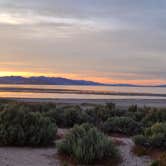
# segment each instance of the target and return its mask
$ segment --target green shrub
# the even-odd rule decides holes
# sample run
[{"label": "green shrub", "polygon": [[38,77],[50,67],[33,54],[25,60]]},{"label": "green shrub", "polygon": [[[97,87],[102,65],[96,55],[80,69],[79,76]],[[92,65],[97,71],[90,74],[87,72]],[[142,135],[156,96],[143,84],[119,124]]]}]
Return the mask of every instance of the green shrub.
[{"label": "green shrub", "polygon": [[103,128],[103,130],[108,133],[114,132],[115,133],[120,133],[128,135],[131,135],[139,133],[141,130],[141,125],[137,122],[130,118],[126,117],[114,117],[109,119],[104,123]]},{"label": "green shrub", "polygon": [[158,123],[161,122],[166,122],[166,110],[160,109],[162,110],[155,109],[151,109],[151,111],[147,113],[145,117],[144,117],[142,121],[145,125],[147,127],[149,127],[158,122]]},{"label": "green shrub", "polygon": [[146,146],[147,144],[152,147],[166,149],[166,123],[158,123],[154,124],[154,125],[150,127],[145,129],[144,135],[140,136],[136,136],[135,135],[134,140],[136,144]]},{"label": "green shrub", "polygon": [[131,118],[136,121],[139,122],[141,122],[143,118],[144,118],[146,114],[144,110],[145,109],[139,109],[135,112],[128,112],[130,111],[126,112],[125,116]]},{"label": "green shrub", "polygon": [[114,103],[106,103],[106,107],[105,105],[106,109],[111,110],[115,110],[116,108],[116,104]]},{"label": "green shrub", "polygon": [[145,136],[150,139],[150,142],[153,147],[166,148],[166,123],[157,123],[155,124],[151,127],[146,129],[145,132]]},{"label": "green shrub", "polygon": [[71,108],[63,109],[65,108],[61,108],[59,109],[53,109],[45,113],[43,113],[43,115],[51,119],[52,122],[57,122],[55,123],[59,126],[57,127],[65,127],[67,128],[72,127],[77,124],[81,124],[87,122],[91,121],[90,120],[88,115],[82,110],[75,108]]},{"label": "green shrub", "polygon": [[161,133],[166,134],[166,123],[155,123],[154,125],[150,127],[145,129],[145,135],[148,136],[153,136],[159,134],[163,134]]},{"label": "green shrub", "polygon": [[137,112],[138,108],[138,106],[136,105],[131,105],[130,107],[129,105],[128,111],[131,112]]},{"label": "green shrub", "polygon": [[166,148],[165,142],[166,144],[166,139],[165,135],[160,133],[160,134],[153,135],[153,136],[149,138],[150,142],[153,147],[164,148],[165,147]]},{"label": "green shrub", "polygon": [[88,121],[88,116],[86,116],[86,114],[81,110],[72,109],[64,111],[63,120],[64,126],[68,127],[72,127],[76,124],[81,124],[87,121]]},{"label": "green shrub", "polygon": [[43,113],[41,112],[46,112],[52,109],[56,109],[56,104],[50,103],[30,103],[18,102],[14,102],[14,101],[9,103],[3,104],[1,105],[3,105],[3,109],[4,111],[13,110],[17,111],[20,110],[32,112],[38,112]]},{"label": "green shrub", "polygon": [[105,106],[101,106],[99,105],[92,109],[89,109],[85,110],[85,111],[90,118],[90,122],[93,123],[93,124],[98,126],[99,125],[104,121],[110,116],[110,110],[105,108]]},{"label": "green shrub", "polygon": [[116,109],[115,105],[111,103],[107,103],[109,104],[104,105],[106,106],[102,105],[97,106],[94,108],[85,110],[85,111],[89,118],[89,122],[97,126],[97,127],[101,127],[101,126],[103,123],[104,122],[110,118],[113,117],[119,116],[123,116],[127,113],[123,110]]},{"label": "green shrub", "polygon": [[44,146],[49,144],[52,143],[55,137],[56,133],[56,125],[52,123],[51,122],[48,118],[44,117],[39,113],[35,113],[26,111],[22,111],[11,110],[7,111],[4,111],[0,113],[0,144],[2,145],[23,146]]},{"label": "green shrub", "polygon": [[95,128],[88,124],[84,124],[80,126],[75,126],[72,130],[58,146],[58,151],[75,159],[76,159],[77,162],[81,164],[91,164],[97,161],[110,158],[114,158],[116,154],[116,150],[111,140],[110,140]]},{"label": "green shrub", "polygon": [[149,140],[144,136],[142,135],[136,135],[138,136],[134,136],[133,139],[136,145],[146,146],[144,147],[149,146],[150,146]]}]

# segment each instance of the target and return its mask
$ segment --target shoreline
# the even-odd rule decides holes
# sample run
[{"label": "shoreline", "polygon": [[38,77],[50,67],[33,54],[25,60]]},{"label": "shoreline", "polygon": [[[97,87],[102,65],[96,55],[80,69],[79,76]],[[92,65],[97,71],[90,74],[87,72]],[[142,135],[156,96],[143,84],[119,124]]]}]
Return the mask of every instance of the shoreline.
[{"label": "shoreline", "polygon": [[4,87],[0,87],[0,92],[9,92],[14,93],[12,92],[19,93],[47,93],[54,94],[52,93],[63,94],[76,94],[99,95],[105,95],[122,96],[142,96],[159,97],[165,97],[166,99],[166,94],[164,93],[145,93],[139,92],[141,93],[135,92],[127,92],[105,91],[88,90],[84,90],[70,89],[49,89],[33,88],[20,88]]},{"label": "shoreline", "polygon": [[63,104],[67,104],[71,105],[74,104],[79,105],[88,104],[92,104],[96,105],[99,104],[114,103],[116,104],[118,108],[126,108],[131,105],[135,105],[136,104],[141,107],[147,106],[151,107],[166,108],[166,99],[70,99],[66,98],[62,99],[54,98],[56,99],[48,98],[9,98],[11,97],[7,98],[0,97],[0,99],[12,100],[15,101],[22,102],[39,103],[50,103]]}]

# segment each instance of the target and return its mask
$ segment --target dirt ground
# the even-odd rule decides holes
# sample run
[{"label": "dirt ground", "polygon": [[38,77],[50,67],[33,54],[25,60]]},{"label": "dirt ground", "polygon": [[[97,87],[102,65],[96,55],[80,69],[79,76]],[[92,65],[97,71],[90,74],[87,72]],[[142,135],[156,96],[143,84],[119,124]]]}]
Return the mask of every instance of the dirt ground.
[{"label": "dirt ground", "polygon": [[[63,166],[59,163],[61,163],[56,157],[57,152],[56,148],[30,148],[20,148],[6,147],[2,147],[4,148],[0,148],[0,166]],[[129,138],[125,138],[113,137],[114,140],[121,142],[121,144],[119,144],[118,148],[122,157],[122,164],[121,162],[119,166],[149,166],[151,162],[152,161],[150,157],[146,156],[142,157],[138,157],[136,156],[131,152],[132,148],[134,145],[133,141]],[[63,135],[63,130],[60,130],[60,134]]]},{"label": "dirt ground", "polygon": [[118,146],[118,150],[119,149],[122,159],[122,161],[120,165],[118,166],[149,166],[152,161],[150,157],[146,156],[139,157],[135,155],[132,153],[132,149],[134,145],[133,141],[131,140],[133,139],[127,138],[119,138],[115,137],[113,138],[122,143]]},{"label": "dirt ground", "polygon": [[56,160],[54,156],[55,156],[56,150],[55,148],[42,148],[38,149],[28,148],[21,148],[3,147],[5,148],[0,148],[0,166],[59,166],[59,162]]}]

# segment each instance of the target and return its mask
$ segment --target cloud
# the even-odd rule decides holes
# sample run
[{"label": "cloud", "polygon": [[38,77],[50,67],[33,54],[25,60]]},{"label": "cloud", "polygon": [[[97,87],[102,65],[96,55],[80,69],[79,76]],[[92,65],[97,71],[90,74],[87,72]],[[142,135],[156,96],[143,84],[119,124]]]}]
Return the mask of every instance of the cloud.
[{"label": "cloud", "polygon": [[[0,53],[0,62],[20,61],[24,63],[32,64],[33,67],[26,66],[27,70],[36,69],[35,66],[43,66],[43,69],[38,68],[37,72],[41,71],[46,73],[53,72],[65,73],[66,71],[80,75],[85,72],[92,76],[95,73],[97,73],[96,77],[103,78],[114,78],[118,80],[123,79],[133,80],[144,79],[166,80],[165,70],[166,72],[166,49],[165,45],[166,41],[166,34],[165,30],[166,26],[166,0],[153,0],[149,1],[141,0],[83,0],[40,0],[36,1],[28,0],[0,0],[0,34],[1,38]],[[18,64],[20,70],[22,66]],[[12,68],[9,64],[7,68]]]},{"label": "cloud", "polygon": [[95,24],[91,21],[87,20],[81,20],[73,18],[64,18],[49,16],[45,16],[33,14],[32,13],[26,14],[18,14],[4,13],[0,13],[0,23],[3,24],[19,25],[36,24],[50,24],[71,25],[75,24],[78,25],[92,25]]}]

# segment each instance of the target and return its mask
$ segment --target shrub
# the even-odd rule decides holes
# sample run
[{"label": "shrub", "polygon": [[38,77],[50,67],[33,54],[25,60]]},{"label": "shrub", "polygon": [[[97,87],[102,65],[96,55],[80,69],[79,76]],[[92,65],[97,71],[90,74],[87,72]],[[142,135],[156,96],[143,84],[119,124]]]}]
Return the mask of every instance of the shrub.
[{"label": "shrub", "polygon": [[150,147],[150,140],[143,135],[137,135],[133,137],[133,139],[136,145],[140,145],[146,147]]},{"label": "shrub", "polygon": [[136,134],[140,132],[141,130],[141,125],[137,122],[130,118],[126,117],[113,117],[115,118],[111,118],[106,121],[103,126],[103,130],[108,133],[114,132],[130,135]]},{"label": "shrub", "polygon": [[34,113],[26,111],[22,111],[11,110],[7,111],[4,111],[0,113],[0,144],[2,145],[23,146],[44,146],[49,144],[52,143],[55,137],[56,131],[56,125],[52,123],[51,122],[48,118],[44,117],[39,113]]},{"label": "shrub", "polygon": [[149,127],[158,122],[158,123],[161,122],[166,122],[166,110],[161,109],[161,110],[156,109],[152,109],[149,113],[147,113],[145,117],[142,119],[144,120],[142,120],[146,127]]},{"label": "shrub", "polygon": [[72,127],[76,124],[81,124],[87,121],[88,121],[88,116],[86,116],[86,114],[81,110],[73,109],[68,110],[64,111],[63,118],[63,120],[64,126],[68,127]]},{"label": "shrub", "polygon": [[56,108],[56,104],[50,103],[31,103],[17,102],[13,102],[15,101],[11,102],[9,104],[9,102],[5,104],[1,104],[3,105],[3,110],[6,111],[10,110],[14,110],[16,111],[21,110],[26,111],[24,110],[31,112],[41,112],[39,113],[50,111],[48,110],[54,109]]},{"label": "shrub", "polygon": [[110,118],[110,112],[113,111],[108,109],[104,106],[100,106],[100,105],[92,109],[89,109],[85,110],[85,111],[90,118],[90,122],[94,124],[95,125],[99,126],[102,122],[108,119],[109,116]]},{"label": "shrub", "polygon": [[153,136],[159,134],[163,134],[161,133],[166,134],[166,123],[155,123],[154,125],[150,127],[145,129],[145,135],[148,136]]},{"label": "shrub", "polygon": [[128,111],[125,116],[128,117],[129,117],[138,122],[141,122],[143,118],[144,118],[146,114],[144,110],[145,109],[139,109],[135,112],[130,112]]},{"label": "shrub", "polygon": [[153,147],[166,148],[166,123],[157,123],[155,124],[151,127],[146,129],[145,132],[145,136],[150,139],[151,144]]},{"label": "shrub", "polygon": [[116,109],[116,104],[114,103],[107,103],[105,107],[107,108],[105,109],[114,110]]},{"label": "shrub", "polygon": [[162,148],[166,148],[165,142],[166,144],[166,139],[165,135],[160,133],[161,134],[153,135],[153,136],[149,138],[150,142],[153,147]]},{"label": "shrub", "polygon": [[144,135],[140,136],[136,136],[135,135],[134,140],[136,144],[145,146],[148,145],[152,147],[165,149],[166,147],[166,123],[158,123],[154,124],[154,125],[150,127],[145,129]]},{"label": "shrub", "polygon": [[112,103],[108,103],[105,105],[99,105],[92,109],[89,109],[85,110],[86,114],[88,114],[89,118],[90,118],[90,122],[99,127],[100,127],[101,124],[105,121],[112,117],[119,116],[123,116],[125,115],[125,111],[123,110],[116,109],[116,105]]},{"label": "shrub", "polygon": [[136,105],[131,105],[130,107],[129,105],[128,111],[131,112],[137,112],[138,108],[138,106]]},{"label": "shrub", "polygon": [[43,113],[43,115],[51,119],[52,122],[56,122],[56,124],[60,127],[72,127],[76,124],[81,124],[86,122],[90,122],[89,117],[84,111],[73,107],[73,108],[64,109],[64,108],[57,109],[53,109],[45,113]]},{"label": "shrub", "polygon": [[77,162],[81,164],[91,164],[97,161],[110,158],[114,158],[116,154],[116,150],[111,140],[110,140],[95,128],[88,124],[84,124],[80,126],[75,126],[72,130],[65,138],[59,145],[58,143],[58,148],[59,152],[69,156],[75,159],[76,159]]},{"label": "shrub", "polygon": [[133,139],[136,145],[146,146],[150,146],[149,140],[144,136],[142,135],[136,135],[138,136],[134,136]]}]

